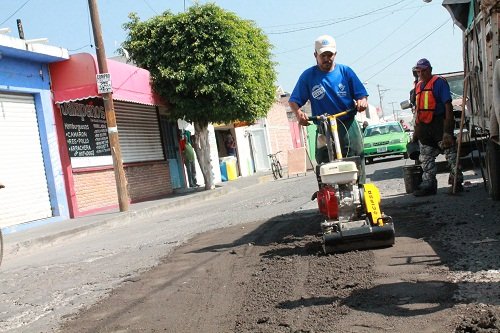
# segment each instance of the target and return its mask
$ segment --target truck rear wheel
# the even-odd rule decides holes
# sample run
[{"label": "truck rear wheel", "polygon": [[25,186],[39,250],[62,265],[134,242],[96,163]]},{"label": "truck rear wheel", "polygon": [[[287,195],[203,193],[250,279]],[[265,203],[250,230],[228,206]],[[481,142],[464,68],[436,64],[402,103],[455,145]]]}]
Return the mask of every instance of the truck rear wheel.
[{"label": "truck rear wheel", "polygon": [[486,150],[486,158],[487,184],[488,191],[493,200],[500,200],[500,172],[499,168],[500,160],[500,146],[491,140],[488,140]]}]

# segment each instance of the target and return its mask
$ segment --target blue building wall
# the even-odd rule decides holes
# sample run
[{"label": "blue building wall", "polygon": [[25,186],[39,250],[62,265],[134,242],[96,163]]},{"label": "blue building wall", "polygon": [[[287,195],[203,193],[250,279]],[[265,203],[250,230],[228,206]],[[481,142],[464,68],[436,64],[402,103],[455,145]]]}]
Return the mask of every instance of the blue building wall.
[{"label": "blue building wall", "polygon": [[34,96],[45,168],[52,209],[54,217],[25,224],[8,227],[2,230],[6,233],[17,231],[31,227],[35,224],[42,224],[64,219],[69,219],[69,213],[58,145],[50,87],[50,78],[47,64],[34,61],[3,56],[0,60],[0,92],[7,93],[19,93],[30,94]]}]

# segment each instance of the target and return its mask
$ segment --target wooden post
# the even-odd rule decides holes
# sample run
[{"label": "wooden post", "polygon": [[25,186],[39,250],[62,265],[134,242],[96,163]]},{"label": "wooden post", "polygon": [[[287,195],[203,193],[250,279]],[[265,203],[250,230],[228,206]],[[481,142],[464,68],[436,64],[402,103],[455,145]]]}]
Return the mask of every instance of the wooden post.
[{"label": "wooden post", "polygon": [[[112,93],[102,93],[108,130],[108,136],[112,154],[115,178],[118,196],[120,211],[127,211],[129,207],[129,202],[128,193],[122,159],[117,126],[112,95]],[[102,35],[101,27],[96,0],[88,0],[90,14],[91,18],[98,65],[100,74],[104,73],[108,73],[107,63]]]},{"label": "wooden post", "polygon": [[464,80],[464,88],[462,100],[460,126],[457,141],[457,151],[456,166],[455,175],[453,179],[452,190],[452,194],[456,194],[457,182],[457,174],[459,166],[460,160],[461,149],[463,129],[464,124],[465,112],[465,108],[467,93],[469,78],[468,74]]}]

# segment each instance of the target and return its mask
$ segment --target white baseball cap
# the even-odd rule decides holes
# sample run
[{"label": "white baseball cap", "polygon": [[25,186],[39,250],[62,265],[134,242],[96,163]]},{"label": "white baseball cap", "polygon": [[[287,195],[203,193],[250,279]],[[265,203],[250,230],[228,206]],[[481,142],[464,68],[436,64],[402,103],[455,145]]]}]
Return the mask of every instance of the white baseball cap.
[{"label": "white baseball cap", "polygon": [[318,37],[315,41],[315,50],[318,55],[322,54],[322,53],[327,51],[331,52],[335,54],[336,52],[336,43],[333,37],[332,37],[328,35],[323,35]]}]

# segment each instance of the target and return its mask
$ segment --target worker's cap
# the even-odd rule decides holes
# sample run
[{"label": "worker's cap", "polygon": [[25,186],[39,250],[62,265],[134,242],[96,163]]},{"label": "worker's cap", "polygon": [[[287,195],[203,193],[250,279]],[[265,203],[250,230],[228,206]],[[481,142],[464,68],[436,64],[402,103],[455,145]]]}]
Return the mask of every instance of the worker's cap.
[{"label": "worker's cap", "polygon": [[431,68],[431,64],[430,63],[427,59],[424,58],[419,60],[418,61],[414,68],[417,69],[426,69]]},{"label": "worker's cap", "polygon": [[333,37],[332,37],[328,35],[322,35],[315,40],[315,50],[318,55],[328,51],[333,53],[334,55],[336,52],[336,43]]}]

